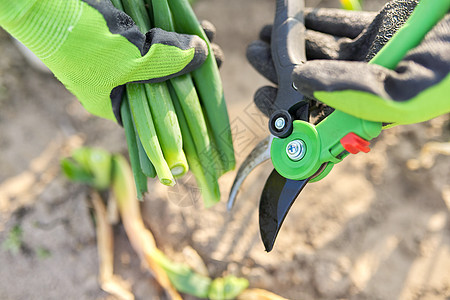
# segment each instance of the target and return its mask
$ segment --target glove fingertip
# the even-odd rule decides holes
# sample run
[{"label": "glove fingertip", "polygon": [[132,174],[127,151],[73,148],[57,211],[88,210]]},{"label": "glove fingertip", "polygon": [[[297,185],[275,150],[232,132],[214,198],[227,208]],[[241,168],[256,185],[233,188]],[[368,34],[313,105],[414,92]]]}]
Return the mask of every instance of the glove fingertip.
[{"label": "glove fingertip", "polygon": [[271,43],[271,37],[273,26],[272,24],[266,24],[261,30],[259,36],[260,39],[265,42],[269,44]]},{"label": "glove fingertip", "polygon": [[212,42],[214,41],[216,33],[216,27],[210,21],[206,20],[202,20],[200,23],[200,24],[204,31],[209,41]]},{"label": "glove fingertip", "polygon": [[258,53],[262,51],[262,50],[267,51],[266,48],[269,48],[269,46],[263,42],[259,40],[258,40],[251,42],[247,47],[246,51],[246,55],[247,59],[251,62],[258,56]]},{"label": "glove fingertip", "polygon": [[196,60],[196,62],[198,66],[202,64],[206,59],[209,53],[208,47],[205,41],[199,37],[194,35],[190,35],[190,44],[189,42],[190,48],[195,48],[195,54],[193,60]]},{"label": "glove fingertip", "polygon": [[260,40],[258,40],[251,43],[247,48],[246,55],[247,59],[252,66],[261,74],[273,83],[277,84],[278,80],[277,75],[271,54],[270,46],[266,43]]},{"label": "glove fingertip", "polygon": [[321,67],[317,68],[316,63],[317,61],[311,61],[305,64],[298,65],[294,70],[292,77],[293,82],[299,92],[308,97],[314,98],[314,92],[318,90],[322,90],[327,89],[327,84],[329,80],[329,76],[333,75],[322,74]]},{"label": "glove fingertip", "polygon": [[385,89],[385,80],[391,71],[378,65],[371,65],[364,62],[342,61],[318,60],[314,60],[298,66],[293,71],[292,79],[298,90],[306,96],[313,97],[313,94],[320,91],[329,92],[335,92],[348,90],[365,92],[377,95],[381,97],[387,97]]},{"label": "glove fingertip", "polygon": [[214,43],[211,43],[210,45],[216,61],[218,67],[219,69],[222,65],[225,59],[225,56],[223,51],[220,46]]},{"label": "glove fingertip", "polygon": [[[205,41],[199,37],[194,35],[190,35],[180,34],[187,39],[187,49],[195,49],[194,55],[192,59],[185,68],[178,73],[174,74],[172,77],[188,73],[196,69],[204,63],[208,56],[209,52],[208,47]],[[179,48],[183,49],[182,47]]]},{"label": "glove fingertip", "polygon": [[125,91],[125,85],[121,85],[121,86],[116,87],[112,90],[110,95],[112,108],[113,109],[113,113],[116,119],[116,120],[120,126],[123,126],[121,112],[120,108],[123,100],[123,95]]},{"label": "glove fingertip", "polygon": [[277,92],[277,88],[275,88],[271,86],[263,86],[256,91],[254,97],[254,102],[257,107],[265,116],[270,117],[277,109],[275,104]]},{"label": "glove fingertip", "polygon": [[[145,82],[161,82],[174,77],[191,72],[205,62],[209,54],[208,47],[205,41],[199,37],[195,35],[181,34],[173,32],[168,32],[158,28],[152,28],[147,34],[147,40],[144,48],[146,54],[153,45],[160,44],[166,46],[173,46],[178,48],[183,51],[187,50],[192,51],[192,48],[194,53],[191,59],[182,70],[170,74],[170,72],[166,76],[145,80]],[[187,56],[183,55],[179,58],[175,52],[174,60],[179,65],[186,62]]]}]

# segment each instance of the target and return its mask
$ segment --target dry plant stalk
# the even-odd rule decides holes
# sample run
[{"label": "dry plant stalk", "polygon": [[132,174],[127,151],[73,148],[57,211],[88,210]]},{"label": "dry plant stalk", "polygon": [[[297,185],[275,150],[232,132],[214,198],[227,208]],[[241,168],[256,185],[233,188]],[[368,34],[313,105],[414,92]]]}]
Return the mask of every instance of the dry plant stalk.
[{"label": "dry plant stalk", "polygon": [[273,293],[266,290],[260,289],[246,289],[236,298],[239,300],[287,300],[287,299],[277,295]]},{"label": "dry plant stalk", "polygon": [[114,156],[115,164],[120,169],[113,173],[113,181],[112,185],[116,198],[121,218],[128,237],[133,248],[149,271],[150,271],[159,283],[167,292],[173,300],[183,300],[171,283],[167,274],[160,266],[154,257],[158,255],[159,249],[157,249],[153,235],[145,226],[143,222],[138,201],[132,174],[127,162],[122,156]]},{"label": "dry plant stalk", "polygon": [[102,289],[106,292],[124,300],[133,300],[135,296],[131,293],[129,284],[126,282],[119,276],[113,274],[114,248],[113,250],[114,243],[112,226],[108,220],[106,208],[99,194],[94,191],[91,196],[91,200],[93,204],[96,222],[97,247],[99,259],[99,281]]}]

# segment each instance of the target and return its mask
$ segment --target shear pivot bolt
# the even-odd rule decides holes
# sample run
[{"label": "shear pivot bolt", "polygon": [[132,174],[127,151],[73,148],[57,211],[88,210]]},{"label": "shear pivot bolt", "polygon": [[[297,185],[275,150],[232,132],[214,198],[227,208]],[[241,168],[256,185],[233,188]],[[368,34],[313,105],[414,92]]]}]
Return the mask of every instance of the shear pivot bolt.
[{"label": "shear pivot bolt", "polygon": [[286,148],[286,152],[289,158],[294,161],[298,161],[302,159],[305,156],[306,152],[306,147],[305,143],[301,140],[294,140],[289,143]]},{"label": "shear pivot bolt", "polygon": [[275,128],[279,130],[281,130],[285,127],[286,123],[285,119],[282,117],[280,117],[276,119],[275,124]]}]

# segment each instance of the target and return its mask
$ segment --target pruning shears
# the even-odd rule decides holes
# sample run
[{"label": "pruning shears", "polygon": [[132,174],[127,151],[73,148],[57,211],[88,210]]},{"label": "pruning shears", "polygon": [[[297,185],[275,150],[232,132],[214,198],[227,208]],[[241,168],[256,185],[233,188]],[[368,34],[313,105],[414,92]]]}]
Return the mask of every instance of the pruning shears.
[{"label": "pruning shears", "polygon": [[[283,222],[290,208],[307,183],[318,181],[326,177],[334,166],[350,154],[370,152],[369,143],[382,132],[382,123],[361,119],[336,110],[315,126],[309,122],[309,101],[295,89],[291,77],[295,66],[307,62],[304,44],[304,34],[305,30],[303,16],[304,0],[276,0],[276,13],[272,33],[271,52],[278,78],[278,91],[275,103],[277,109],[269,118],[269,130],[271,134],[256,146],[242,164],[238,171],[229,196],[228,209],[232,208],[240,186],[251,171],[264,161],[271,159],[274,169],[268,178],[262,192],[259,209],[260,234],[266,250],[271,251]],[[406,23],[370,62],[393,69],[409,50],[417,46],[426,34],[440,19],[439,14],[429,13],[436,11],[440,1],[422,0]]]}]

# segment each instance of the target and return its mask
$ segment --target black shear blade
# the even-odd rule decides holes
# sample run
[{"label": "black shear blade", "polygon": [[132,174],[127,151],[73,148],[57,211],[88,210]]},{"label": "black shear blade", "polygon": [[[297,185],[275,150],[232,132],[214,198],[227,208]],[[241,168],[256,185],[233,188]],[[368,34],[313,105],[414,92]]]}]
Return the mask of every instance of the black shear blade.
[{"label": "black shear blade", "polygon": [[260,202],[259,215],[260,232],[263,243],[267,252],[271,251],[275,242],[276,237],[290,208],[295,201],[300,192],[301,192],[310,178],[299,181],[287,179],[282,176],[274,169],[267,180],[262,193]]}]

